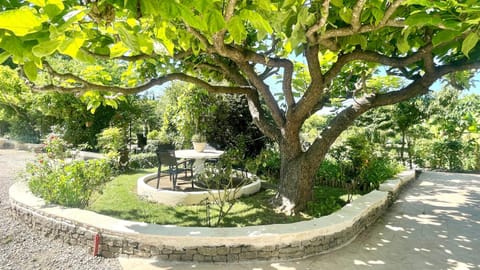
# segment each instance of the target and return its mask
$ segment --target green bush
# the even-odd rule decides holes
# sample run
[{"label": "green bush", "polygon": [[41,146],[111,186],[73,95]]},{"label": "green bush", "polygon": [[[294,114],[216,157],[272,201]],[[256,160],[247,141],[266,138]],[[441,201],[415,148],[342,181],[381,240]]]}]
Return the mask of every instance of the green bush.
[{"label": "green bush", "polygon": [[138,154],[130,155],[129,168],[130,169],[135,169],[152,168],[156,167],[158,163],[157,157],[155,153],[142,153]]},{"label": "green bush", "polygon": [[325,158],[317,172],[317,179],[321,181],[338,182],[339,184],[347,182],[352,182],[356,188],[361,191],[366,192],[373,189],[378,188],[379,184],[390,178],[401,171],[402,167],[395,161],[389,158],[387,154],[379,148],[379,146],[368,141],[365,132],[358,131],[348,135],[343,142],[338,143],[331,148],[327,157]]},{"label": "green bush", "polygon": [[115,128],[107,128],[102,131],[98,136],[98,145],[102,151],[104,153],[112,157],[118,157],[122,149],[126,146],[124,132],[121,128],[113,127]]},{"label": "green bush", "polygon": [[361,170],[360,175],[361,182],[369,188],[367,189],[377,189],[381,183],[394,176],[402,170],[402,166],[398,163],[387,158],[383,157],[376,157],[371,159],[365,167]]},{"label": "green bush", "polygon": [[64,159],[69,156],[69,152],[68,151],[70,146],[68,144],[60,135],[55,134],[51,133],[47,137],[44,142],[45,143],[45,147],[44,148],[49,158],[56,159]]},{"label": "green bush", "polygon": [[346,180],[345,169],[345,164],[343,164],[332,158],[325,158],[317,172],[317,179],[321,181],[331,180],[342,181],[342,182]]},{"label": "green bush", "polygon": [[415,152],[414,159],[416,164],[420,167],[453,171],[474,171],[480,169],[479,158],[479,143],[474,139],[467,140],[465,139],[452,140],[444,139],[438,140],[440,139],[432,140],[423,139],[418,141],[415,147]]},{"label": "green bush", "polygon": [[279,151],[271,147],[266,149],[263,149],[257,157],[247,161],[246,168],[251,172],[261,177],[273,182],[280,178],[280,174],[281,160]]},{"label": "green bush", "polygon": [[27,177],[29,186],[32,192],[46,200],[46,201],[70,207],[84,207],[88,205],[90,197],[94,191],[98,189],[101,185],[110,180],[111,176],[111,170],[107,160],[102,160],[76,161],[69,163],[65,163],[64,161],[51,159],[46,156],[40,156],[36,162],[27,164]]}]

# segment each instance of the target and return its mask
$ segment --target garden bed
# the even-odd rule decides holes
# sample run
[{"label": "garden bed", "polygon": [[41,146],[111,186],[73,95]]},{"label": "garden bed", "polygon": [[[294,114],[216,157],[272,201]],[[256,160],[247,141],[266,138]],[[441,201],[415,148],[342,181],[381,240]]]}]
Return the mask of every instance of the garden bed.
[{"label": "garden bed", "polygon": [[253,175],[248,174],[248,178],[251,179],[251,183],[238,188],[238,190],[233,189],[227,190],[209,190],[204,187],[200,187],[196,190],[190,191],[179,190],[177,191],[165,189],[157,189],[148,183],[157,179],[157,174],[153,173],[144,176],[138,179],[137,184],[137,194],[144,199],[170,206],[183,205],[196,205],[204,203],[208,199],[212,200],[212,196],[222,196],[226,193],[230,200],[253,194],[259,191],[261,187],[261,181]]}]

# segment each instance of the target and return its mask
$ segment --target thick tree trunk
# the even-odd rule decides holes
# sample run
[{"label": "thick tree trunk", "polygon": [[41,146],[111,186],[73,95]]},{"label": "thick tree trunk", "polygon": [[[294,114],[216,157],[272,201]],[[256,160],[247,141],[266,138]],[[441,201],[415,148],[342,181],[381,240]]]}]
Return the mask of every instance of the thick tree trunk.
[{"label": "thick tree trunk", "polygon": [[[276,205],[278,206],[278,210],[290,215],[295,214],[305,209],[307,205],[307,203],[313,199],[313,194],[314,178],[319,164],[315,161],[306,159],[305,153],[300,152],[297,156],[282,155],[281,160],[281,168],[278,192],[276,198]],[[288,153],[288,149],[282,150],[281,153]]]}]

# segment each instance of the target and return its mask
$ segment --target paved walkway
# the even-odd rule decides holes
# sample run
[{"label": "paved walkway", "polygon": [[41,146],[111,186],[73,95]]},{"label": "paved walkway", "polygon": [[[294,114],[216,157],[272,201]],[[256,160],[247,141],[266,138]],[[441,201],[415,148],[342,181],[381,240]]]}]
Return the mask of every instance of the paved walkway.
[{"label": "paved walkway", "polygon": [[395,204],[389,209],[388,213],[377,221],[374,225],[358,236],[356,240],[346,247],[330,253],[316,256],[301,260],[286,262],[244,262],[237,264],[227,264],[174,263],[148,259],[120,258],[120,263],[124,269],[133,270],[163,269],[168,270],[195,269],[265,270],[352,269],[459,269],[480,269],[480,175],[425,172],[409,188],[405,190]]}]

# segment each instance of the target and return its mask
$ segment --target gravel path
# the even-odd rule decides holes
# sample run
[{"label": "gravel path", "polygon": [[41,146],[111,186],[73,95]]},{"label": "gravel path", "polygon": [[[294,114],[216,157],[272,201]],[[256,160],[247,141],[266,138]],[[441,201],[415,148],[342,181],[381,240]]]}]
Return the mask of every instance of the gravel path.
[{"label": "gravel path", "polygon": [[14,182],[18,173],[24,170],[25,164],[28,160],[33,158],[33,154],[28,152],[4,149],[0,149],[0,270],[56,269],[60,270],[67,269],[121,269],[117,259],[107,259],[99,257],[94,257],[83,248],[76,246],[71,246],[44,236],[18,221],[11,216],[9,208],[9,202],[8,189]]}]

